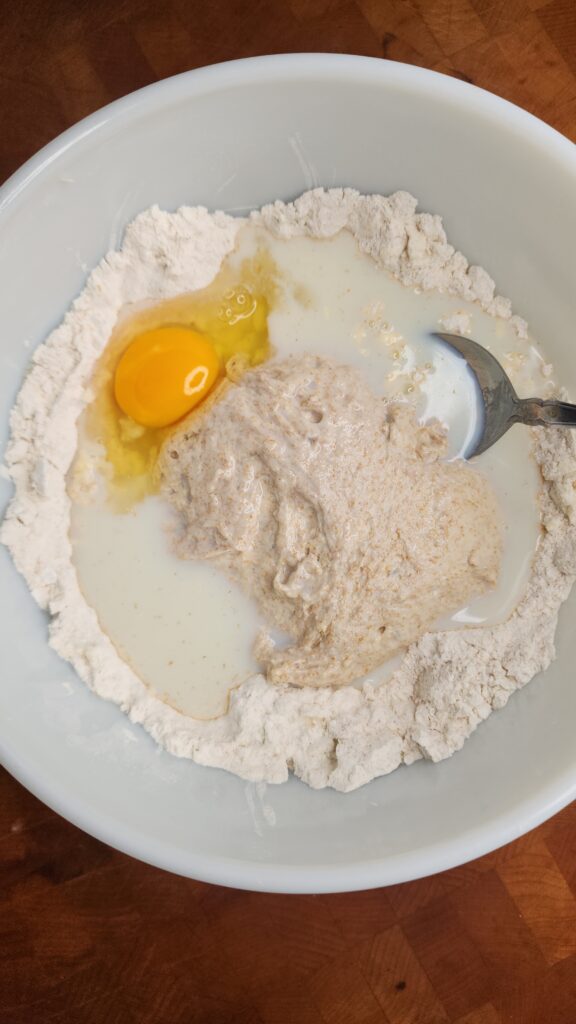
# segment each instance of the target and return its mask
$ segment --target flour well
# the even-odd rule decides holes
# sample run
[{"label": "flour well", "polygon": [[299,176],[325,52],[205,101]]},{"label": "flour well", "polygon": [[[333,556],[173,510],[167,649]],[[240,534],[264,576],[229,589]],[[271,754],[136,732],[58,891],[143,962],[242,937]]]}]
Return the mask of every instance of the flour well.
[{"label": "flour well", "polygon": [[[534,453],[542,475],[542,533],[525,596],[503,625],[427,634],[409,649],[392,678],[377,688],[300,689],[254,677],[234,691],[227,716],[206,723],[189,718],[156,699],[119,655],[79,590],[68,534],[70,504],[65,481],[77,444],[76,422],[88,399],[91,372],[125,304],[170,297],[208,284],[233,246],[242,220],[187,207],[171,215],[154,208],[139,216],[127,230],[122,250],[109,254],[90,277],[85,289],[61,325],[38,350],[11,417],[12,438],[5,457],[16,491],[0,534],[39,604],[51,613],[50,643],[98,694],[114,701],[171,753],[228,769],[250,780],[284,781],[290,768],[313,787],[332,786],[345,792],[420,756],[438,760],[458,750],[477,724],[552,661],[557,613],[576,576],[576,440],[570,432],[554,429],[534,431]],[[315,191],[288,205],[277,203],[252,216],[278,237],[305,235],[328,238],[343,228],[353,232],[361,249],[408,287],[437,290],[477,303],[493,316],[511,320],[521,336],[526,330],[524,322],[512,316],[509,302],[494,295],[494,284],[484,270],[473,267],[447,243],[439,217],[416,213],[416,202],[404,192],[390,197],[364,197],[351,190]]]}]

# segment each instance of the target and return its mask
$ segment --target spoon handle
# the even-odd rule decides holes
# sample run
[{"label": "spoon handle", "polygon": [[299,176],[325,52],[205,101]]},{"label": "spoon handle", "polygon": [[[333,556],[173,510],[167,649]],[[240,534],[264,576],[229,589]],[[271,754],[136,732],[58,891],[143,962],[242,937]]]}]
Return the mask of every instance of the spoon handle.
[{"label": "spoon handle", "polygon": [[537,398],[530,398],[518,400],[516,411],[517,421],[533,426],[544,425],[554,425],[576,427],[576,405],[555,400],[544,400]]}]

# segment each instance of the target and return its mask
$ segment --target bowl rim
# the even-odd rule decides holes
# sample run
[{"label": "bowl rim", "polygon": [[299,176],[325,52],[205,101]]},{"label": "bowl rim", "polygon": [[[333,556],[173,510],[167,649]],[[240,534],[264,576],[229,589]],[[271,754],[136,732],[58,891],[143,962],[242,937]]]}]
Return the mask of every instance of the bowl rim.
[{"label": "bowl rim", "polygon": [[434,94],[455,101],[459,98],[472,109],[498,115],[498,119],[518,128],[524,126],[527,132],[536,131],[559,155],[574,165],[576,145],[557,130],[523,108],[479,86],[429,69],[381,58],[344,54],[309,52],[265,55],[238,59],[199,67],[152,83],[115,100],[75,123],[36,152],[0,186],[0,214],[4,213],[20,194],[39,174],[77,142],[140,107],[162,106],[171,94],[197,95],[227,86],[255,81],[269,70],[282,70],[286,76],[297,77],[313,71],[327,78],[335,74],[366,81],[379,77],[383,81],[405,87],[426,82]]},{"label": "bowl rim", "polygon": [[[312,893],[354,891],[413,880],[464,864],[513,840],[545,821],[576,798],[576,762],[552,783],[501,816],[465,834],[407,854],[336,865],[268,864],[223,857],[209,857],[180,849],[89,808],[62,787],[43,778],[8,740],[0,740],[0,761],[16,779],[54,811],[99,840],[146,863],[205,882],[257,891],[291,893]],[[73,125],[37,152],[0,187],[0,218],[10,215],[13,204],[31,183],[79,141],[141,110],[155,110],[178,98],[193,98],[230,86],[255,82],[267,77],[296,81],[306,78],[373,83],[421,92],[424,85],[434,97],[464,106],[524,134],[545,149],[548,158],[557,160],[576,177],[576,146],[555,129],[522,108],[480,87],[427,69],[377,58],[327,53],[292,53],[245,58],[201,67],[156,82],[116,100]]]}]

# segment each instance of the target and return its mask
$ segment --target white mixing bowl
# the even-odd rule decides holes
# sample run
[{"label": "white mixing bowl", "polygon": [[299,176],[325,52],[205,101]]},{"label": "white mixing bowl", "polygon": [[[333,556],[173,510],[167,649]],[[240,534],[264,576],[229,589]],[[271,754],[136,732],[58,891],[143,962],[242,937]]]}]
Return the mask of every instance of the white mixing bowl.
[{"label": "white mixing bowl", "polygon": [[[172,210],[181,204],[204,204],[238,214],[278,197],[288,199],[313,186],[349,185],[370,193],[407,189],[420,198],[422,209],[443,213],[450,240],[497,278],[498,287],[530,321],[575,397],[576,150],[567,140],[525,112],[489,94],[455,80],[412,67],[357,57],[293,54],[222,64],[167,80],[120,100],[68,131],[25,165],[0,192],[0,424],[5,438],[9,411],[33,349],[57,323],[101,256],[120,241],[125,224],[152,203]],[[46,621],[2,548],[0,572],[0,750],[5,766],[42,800],[91,834],[150,863],[196,878],[246,888],[298,892],[360,889],[411,879],[457,865],[509,841],[555,813],[576,795],[575,595],[562,612],[556,663],[479,728],[462,751],[443,764],[417,763],[348,795],[312,790],[294,780],[280,787],[255,787],[221,771],[199,767],[161,752],[141,729],[130,724],[117,707],[94,697],[47,645]],[[2,504],[12,488],[1,478]]]}]

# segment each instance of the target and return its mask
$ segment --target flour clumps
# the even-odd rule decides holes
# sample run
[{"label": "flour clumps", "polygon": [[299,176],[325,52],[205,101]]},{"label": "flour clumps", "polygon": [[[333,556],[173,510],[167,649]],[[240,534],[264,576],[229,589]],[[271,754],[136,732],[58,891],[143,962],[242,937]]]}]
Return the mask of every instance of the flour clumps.
[{"label": "flour clumps", "polygon": [[[558,428],[534,431],[534,453],[542,478],[542,532],[525,595],[507,622],[491,627],[428,633],[410,646],[392,677],[378,687],[296,687],[254,676],[232,694],[228,715],[205,723],[188,718],[156,698],[121,658],[82,595],[74,568],[69,536],[70,500],[65,480],[77,447],[77,419],[89,400],[92,371],[125,304],[167,298],[208,285],[234,244],[243,219],[186,207],[170,215],[154,208],[140,215],[127,230],[121,251],[110,253],[94,271],[64,321],[37,351],[12,414],[6,462],[16,490],[0,534],[39,605],[49,611],[51,644],[98,694],[115,702],[171,753],[236,772],[247,779],[282,782],[291,770],[310,785],[348,791],[419,757],[439,760],[458,750],[475,727],[553,659],[557,613],[576,575],[576,435]],[[476,302],[491,315],[510,320],[520,337],[527,331],[484,270],[472,266],[448,243],[439,217],[416,211],[416,201],[406,193],[367,197],[348,189],[308,192],[293,204],[274,203],[251,217],[277,237],[311,236],[328,238],[342,230],[352,231],[361,250],[410,288],[433,289]]]}]

